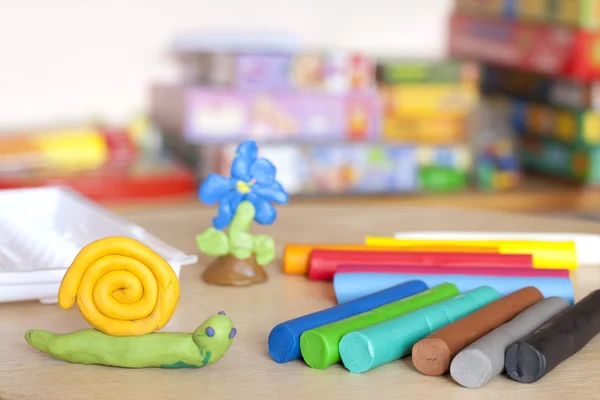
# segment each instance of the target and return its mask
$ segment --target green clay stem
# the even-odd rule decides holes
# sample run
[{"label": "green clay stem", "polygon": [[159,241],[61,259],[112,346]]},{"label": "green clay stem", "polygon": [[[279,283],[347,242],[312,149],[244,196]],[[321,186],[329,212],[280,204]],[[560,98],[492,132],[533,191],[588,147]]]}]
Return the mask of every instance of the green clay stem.
[{"label": "green clay stem", "polygon": [[[25,339],[34,348],[57,359],[80,364],[93,364],[129,368],[200,368],[218,361],[229,349],[233,340],[232,330],[234,329],[231,320],[222,313],[210,317],[192,333],[156,332],[138,336],[111,336],[94,329],[87,329],[65,334],[56,334],[42,330],[30,329],[25,334]],[[206,334],[209,327],[212,335]]]},{"label": "green clay stem", "polygon": [[248,232],[252,224],[255,214],[255,209],[251,202],[243,201],[238,207],[229,227],[228,233],[230,246],[230,253],[239,259],[246,259],[252,256],[254,244],[254,237]]}]

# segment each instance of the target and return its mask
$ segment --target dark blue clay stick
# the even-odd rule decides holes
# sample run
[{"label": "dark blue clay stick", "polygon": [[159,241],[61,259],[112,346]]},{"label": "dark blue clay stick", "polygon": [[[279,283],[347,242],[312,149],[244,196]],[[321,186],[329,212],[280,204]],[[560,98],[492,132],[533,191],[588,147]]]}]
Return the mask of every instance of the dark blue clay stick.
[{"label": "dark blue clay stick", "polygon": [[600,332],[600,290],[596,290],[574,305],[557,314],[534,332],[508,347],[505,357],[505,368],[509,377],[518,382],[525,383],[532,383],[541,379],[561,363],[577,353]]},{"label": "dark blue clay stick", "polygon": [[285,322],[279,324],[273,328],[268,339],[268,347],[270,356],[278,363],[282,363],[301,358],[300,345],[300,337],[305,331],[348,318],[395,301],[411,296],[429,289],[425,283],[419,280],[411,280],[339,305]]}]

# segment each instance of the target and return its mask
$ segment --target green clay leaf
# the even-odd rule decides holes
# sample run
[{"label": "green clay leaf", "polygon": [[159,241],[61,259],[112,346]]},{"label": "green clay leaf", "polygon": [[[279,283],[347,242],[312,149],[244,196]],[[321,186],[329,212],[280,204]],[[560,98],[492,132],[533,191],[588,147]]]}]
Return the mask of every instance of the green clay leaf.
[{"label": "green clay leaf", "polygon": [[254,251],[256,255],[256,259],[258,264],[263,266],[274,260],[276,253],[275,248],[275,244],[273,240],[270,236],[264,235],[260,235],[255,237],[254,247]]},{"label": "green clay leaf", "polygon": [[196,236],[196,242],[199,249],[205,254],[217,257],[225,255],[229,253],[229,240],[226,233],[213,227],[210,227],[200,234]]}]

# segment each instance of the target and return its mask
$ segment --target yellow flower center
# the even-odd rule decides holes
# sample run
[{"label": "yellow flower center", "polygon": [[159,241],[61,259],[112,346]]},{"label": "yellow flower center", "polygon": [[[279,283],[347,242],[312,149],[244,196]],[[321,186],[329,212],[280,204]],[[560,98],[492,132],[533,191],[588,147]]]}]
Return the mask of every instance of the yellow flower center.
[{"label": "yellow flower center", "polygon": [[252,185],[248,183],[240,180],[238,180],[236,184],[237,188],[237,191],[243,194],[246,194],[250,192],[251,191],[250,186]]}]

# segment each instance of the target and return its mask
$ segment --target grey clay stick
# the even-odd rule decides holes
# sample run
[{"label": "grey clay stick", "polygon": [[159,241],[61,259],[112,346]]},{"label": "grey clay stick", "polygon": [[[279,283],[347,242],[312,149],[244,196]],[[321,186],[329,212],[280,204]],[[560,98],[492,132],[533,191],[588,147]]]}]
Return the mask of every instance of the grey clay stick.
[{"label": "grey clay stick", "polygon": [[511,344],[533,332],[555,315],[570,306],[568,301],[560,297],[550,297],[524,310],[511,320],[477,340],[457,354],[452,361],[450,368],[451,377],[459,384],[468,388],[478,388],[482,386],[494,377],[499,375],[503,372],[505,365],[505,351]]},{"label": "grey clay stick", "polygon": [[600,332],[600,290],[596,290],[575,304],[569,307],[553,317],[537,330],[509,346],[505,355],[505,368],[508,375],[517,382],[526,383],[532,383],[541,379],[561,363],[578,352]]}]

